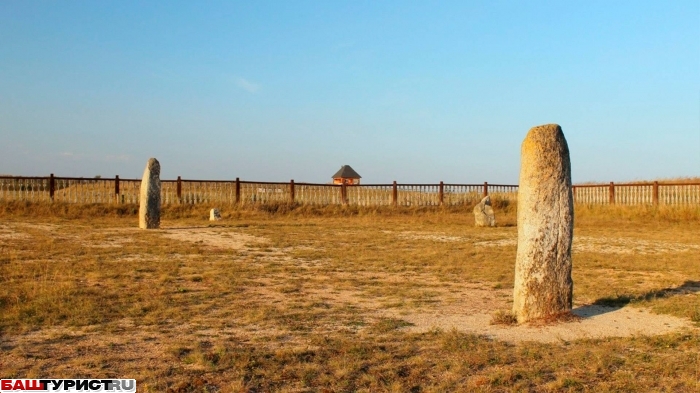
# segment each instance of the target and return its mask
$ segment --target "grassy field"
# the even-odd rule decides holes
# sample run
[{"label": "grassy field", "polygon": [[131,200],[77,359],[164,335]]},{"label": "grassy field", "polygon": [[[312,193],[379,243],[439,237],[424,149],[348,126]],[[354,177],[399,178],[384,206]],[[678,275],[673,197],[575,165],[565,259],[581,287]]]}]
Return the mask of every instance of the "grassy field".
[{"label": "grassy field", "polygon": [[[464,328],[472,316],[502,315],[510,303],[516,247],[515,205],[496,201],[497,228],[475,228],[470,208],[388,208],[259,206],[255,211],[222,207],[224,221],[209,223],[207,206],[166,208],[160,231],[139,231],[135,205],[114,206],[11,203],[0,204],[0,376],[19,378],[136,378],[141,392],[276,392],[615,391],[699,391],[700,381],[700,208],[674,209],[607,207],[576,207],[574,257],[574,306],[614,306],[652,317],[678,318],[688,326],[655,335],[586,337],[545,340],[522,340],[519,328],[481,323],[480,333]],[[531,327],[527,334],[540,331],[544,338],[551,326]],[[575,320],[565,326],[587,323]]]}]

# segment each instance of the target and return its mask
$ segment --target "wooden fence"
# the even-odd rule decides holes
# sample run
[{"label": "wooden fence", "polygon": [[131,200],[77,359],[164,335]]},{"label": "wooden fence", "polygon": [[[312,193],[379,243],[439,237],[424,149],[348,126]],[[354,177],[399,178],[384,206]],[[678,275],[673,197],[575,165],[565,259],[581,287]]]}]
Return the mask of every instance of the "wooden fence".
[{"label": "wooden fence", "polygon": [[[396,184],[346,185],[282,182],[229,181],[211,180],[186,180],[179,177],[175,180],[162,180],[161,199],[163,204],[252,204],[291,203],[321,205],[398,206],[431,206],[446,205],[450,206],[474,204],[486,195],[505,200],[516,201],[518,186],[494,184]],[[0,176],[0,201],[52,201],[72,203],[117,203],[134,204],[139,202],[140,179],[101,178],[86,178],[56,177],[52,174],[47,177],[20,177]],[[612,183],[603,185],[574,185],[572,190],[576,203],[592,205],[610,204],[633,205],[700,205],[700,183],[634,183],[616,184]]]},{"label": "wooden fence", "polygon": [[612,182],[606,185],[573,185],[574,202],[582,204],[595,205],[607,204],[628,205],[700,205],[700,183],[628,183],[616,184]]},{"label": "wooden fence", "polygon": [[[321,205],[398,206],[473,205],[486,195],[513,201],[517,199],[517,185],[471,184],[399,184],[344,185],[284,182],[265,182],[243,181],[238,178],[234,181],[208,180],[186,180],[179,177],[175,180],[161,180],[161,204],[254,204],[291,203]],[[0,176],[0,201],[52,201],[72,203],[139,203],[141,179],[101,178],[86,178],[56,177],[52,175],[45,177],[20,177]]]}]

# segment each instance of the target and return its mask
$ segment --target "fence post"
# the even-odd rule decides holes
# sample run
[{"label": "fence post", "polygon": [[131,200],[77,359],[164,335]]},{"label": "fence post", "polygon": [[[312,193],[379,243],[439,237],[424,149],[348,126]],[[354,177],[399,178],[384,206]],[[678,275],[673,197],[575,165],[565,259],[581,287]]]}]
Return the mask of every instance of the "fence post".
[{"label": "fence post", "polygon": [[295,186],[293,178],[290,182],[290,200],[292,204],[294,203],[295,199]]},{"label": "fence post", "polygon": [[176,190],[177,196],[179,203],[182,203],[182,185],[181,176],[179,176],[177,177]]},{"label": "fence post", "polygon": [[609,189],[609,204],[615,204],[615,193],[614,182],[610,182]]},{"label": "fence post", "polygon": [[119,175],[115,175],[115,197],[118,204],[119,202],[120,184],[120,182]]},{"label": "fence post", "polygon": [[240,201],[240,181],[238,177],[237,177],[235,181],[235,202],[237,205]]},{"label": "fence post", "polygon": [[341,202],[343,205],[347,205],[348,204],[347,195],[347,191],[346,184],[343,182],[341,185]]},{"label": "fence post", "polygon": [[653,186],[653,205],[657,206],[659,203],[659,186],[658,181],[654,181]]},{"label": "fence post", "polygon": [[576,186],[574,185],[572,185],[572,192],[573,202],[576,203]]},{"label": "fence post", "polygon": [[488,196],[488,182],[484,182],[483,189],[482,198]]},{"label": "fence post", "polygon": [[444,185],[443,181],[440,181],[439,186],[439,205],[443,205],[444,199]]},{"label": "fence post", "polygon": [[54,175],[55,174],[51,173],[49,179],[49,188],[50,200],[52,201],[54,200],[55,186],[55,180]]},{"label": "fence post", "polygon": [[395,181],[393,181],[392,196],[392,202],[393,206],[397,206],[398,202],[397,200],[398,198],[397,182]]}]

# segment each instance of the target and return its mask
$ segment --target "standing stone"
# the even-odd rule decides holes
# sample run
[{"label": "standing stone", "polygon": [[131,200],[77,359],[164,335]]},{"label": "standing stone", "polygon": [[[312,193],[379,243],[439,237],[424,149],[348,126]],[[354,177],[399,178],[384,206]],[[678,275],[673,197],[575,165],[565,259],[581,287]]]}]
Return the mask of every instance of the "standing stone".
[{"label": "standing stone", "polygon": [[518,241],[515,271],[514,300],[513,311],[519,323],[526,321],[570,311],[572,307],[573,282],[571,276],[572,267],[571,250],[573,231],[573,199],[571,185],[571,169],[568,145],[560,126],[555,124],[549,124],[532,128],[522,143],[517,215]]},{"label": "standing stone", "polygon": [[220,213],[219,209],[215,208],[214,208],[210,210],[210,216],[209,220],[212,221],[218,221],[222,219]]},{"label": "standing stone", "polygon": [[160,224],[161,196],[160,165],[158,161],[154,158],[150,158],[144,172],[141,183],[140,195],[139,226],[142,229],[158,229]]},{"label": "standing stone", "polygon": [[490,196],[486,196],[474,207],[473,211],[475,218],[475,225],[478,227],[495,227],[495,217],[493,209],[490,200]]}]

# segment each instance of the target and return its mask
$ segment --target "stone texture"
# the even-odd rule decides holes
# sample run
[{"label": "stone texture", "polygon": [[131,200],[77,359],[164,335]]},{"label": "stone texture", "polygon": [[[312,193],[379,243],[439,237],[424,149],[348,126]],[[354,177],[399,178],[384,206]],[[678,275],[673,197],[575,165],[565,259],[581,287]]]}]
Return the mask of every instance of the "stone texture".
[{"label": "stone texture", "polygon": [[220,213],[219,209],[215,208],[214,208],[210,210],[210,216],[209,220],[212,221],[217,221],[222,219]]},{"label": "stone texture", "polygon": [[154,158],[150,158],[144,172],[141,183],[140,195],[139,226],[142,229],[158,229],[160,224],[161,196],[160,165],[158,161]]},{"label": "stone texture", "polygon": [[475,225],[478,227],[495,227],[495,216],[490,200],[490,196],[486,196],[474,207],[473,211],[475,219]]},{"label": "stone texture", "polygon": [[560,125],[549,124],[532,128],[522,143],[517,215],[518,241],[515,271],[514,300],[513,311],[520,323],[569,311],[572,307],[573,282],[571,276],[572,267],[571,250],[573,231],[573,199],[571,187],[571,170],[568,146]]}]

